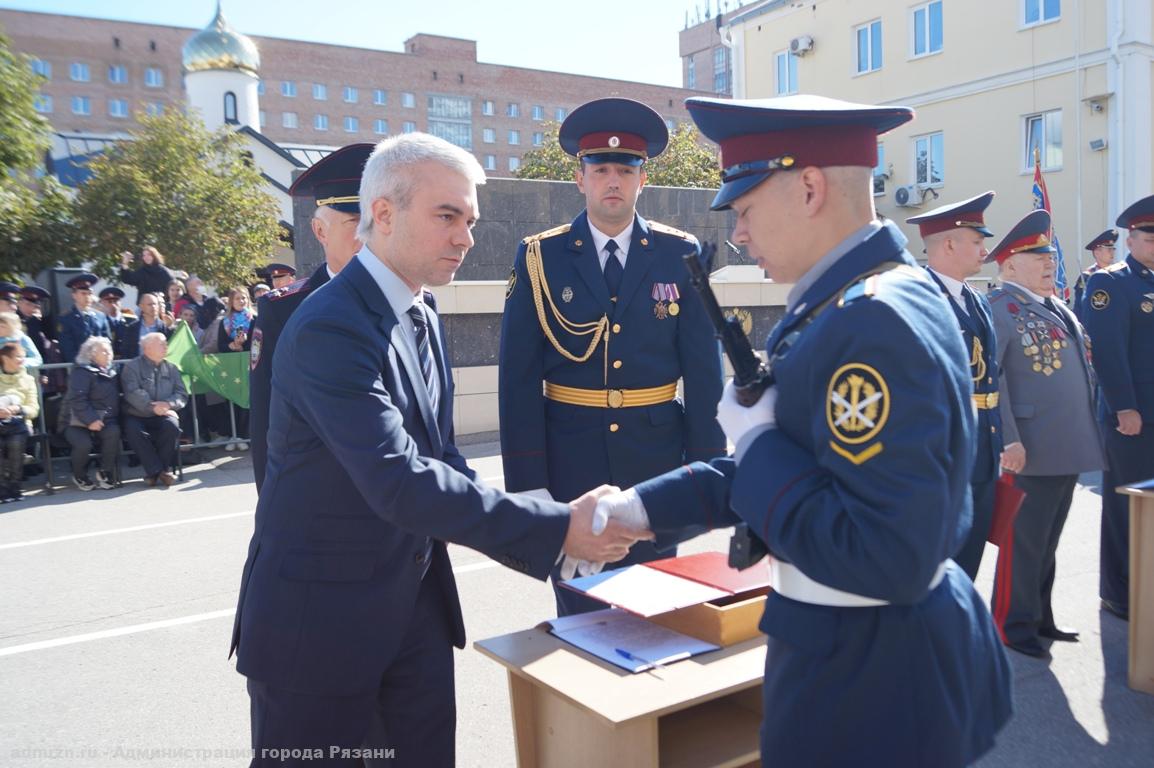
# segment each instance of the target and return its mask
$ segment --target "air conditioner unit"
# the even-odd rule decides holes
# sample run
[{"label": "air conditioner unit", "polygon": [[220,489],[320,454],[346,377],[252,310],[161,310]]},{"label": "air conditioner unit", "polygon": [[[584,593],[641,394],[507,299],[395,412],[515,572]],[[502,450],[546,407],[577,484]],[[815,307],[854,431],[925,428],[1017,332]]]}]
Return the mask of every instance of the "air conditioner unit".
[{"label": "air conditioner unit", "polygon": [[894,202],[899,207],[920,207],[923,201],[923,197],[917,185],[904,185],[896,188],[894,192]]},{"label": "air conditioner unit", "polygon": [[792,54],[800,56],[811,50],[814,45],[814,39],[810,36],[805,35],[790,39],[789,49]]}]

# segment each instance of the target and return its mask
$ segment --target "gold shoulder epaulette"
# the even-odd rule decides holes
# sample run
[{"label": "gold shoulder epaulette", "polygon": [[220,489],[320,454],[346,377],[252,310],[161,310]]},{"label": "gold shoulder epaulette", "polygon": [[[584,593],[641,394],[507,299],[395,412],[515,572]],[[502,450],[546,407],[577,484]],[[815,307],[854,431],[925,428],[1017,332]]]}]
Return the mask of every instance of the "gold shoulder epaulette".
[{"label": "gold shoulder epaulette", "polygon": [[532,242],[550,238],[559,235],[566,233],[570,230],[572,224],[565,224],[536,234],[525,237],[521,243],[527,245]]},{"label": "gold shoulder epaulette", "polygon": [[653,221],[648,221],[649,228],[654,231],[675,236],[687,240],[691,240],[695,238],[689,233],[661,223]]},{"label": "gold shoulder epaulette", "polygon": [[1120,270],[1126,268],[1127,262],[1123,261],[1119,261],[1106,267],[1103,271],[1110,272],[1115,272]]}]

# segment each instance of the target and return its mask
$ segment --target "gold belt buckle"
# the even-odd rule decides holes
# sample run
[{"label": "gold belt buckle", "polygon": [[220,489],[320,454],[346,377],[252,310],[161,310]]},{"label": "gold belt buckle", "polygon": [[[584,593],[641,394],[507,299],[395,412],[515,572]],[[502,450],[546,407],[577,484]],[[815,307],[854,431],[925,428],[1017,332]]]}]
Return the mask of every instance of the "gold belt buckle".
[{"label": "gold belt buckle", "polygon": [[607,403],[608,407],[616,409],[621,407],[624,403],[624,392],[620,389],[609,389],[607,392]]}]

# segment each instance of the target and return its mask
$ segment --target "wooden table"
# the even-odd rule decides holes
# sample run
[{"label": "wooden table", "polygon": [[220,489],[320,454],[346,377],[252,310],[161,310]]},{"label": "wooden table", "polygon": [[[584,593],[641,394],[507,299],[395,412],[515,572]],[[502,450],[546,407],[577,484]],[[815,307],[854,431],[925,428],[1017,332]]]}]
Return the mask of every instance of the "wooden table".
[{"label": "wooden table", "polygon": [[1117,492],[1130,495],[1129,588],[1129,624],[1128,685],[1133,689],[1154,695],[1154,489],[1134,487],[1119,487]]},{"label": "wooden table", "polygon": [[759,728],[762,714],[761,687],[765,658],[764,636],[648,672],[633,674],[604,662],[556,638],[543,629],[537,628],[474,642],[474,648],[507,668],[518,761],[520,768],[617,768],[685,768],[759,766]]}]

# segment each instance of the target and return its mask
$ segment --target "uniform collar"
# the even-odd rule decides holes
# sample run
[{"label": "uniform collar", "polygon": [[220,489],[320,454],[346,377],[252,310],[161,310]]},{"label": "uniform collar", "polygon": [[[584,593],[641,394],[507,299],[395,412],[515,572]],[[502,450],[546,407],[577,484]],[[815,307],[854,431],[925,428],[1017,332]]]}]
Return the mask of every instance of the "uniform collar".
[{"label": "uniform collar", "polygon": [[1022,285],[1012,281],[1004,280],[1004,284],[1018,292],[1035,303],[1044,304],[1045,298],[1040,296]]},{"label": "uniform collar", "polygon": [[787,297],[786,314],[792,312],[800,300],[811,287],[843,257],[855,248],[863,243],[872,235],[880,230],[883,226],[879,221],[873,220],[852,233],[832,249],[804,274],[790,291]]},{"label": "uniform collar", "polygon": [[961,281],[941,273],[929,267],[927,267],[945,288],[952,298],[961,300],[963,297],[963,288],[965,284]]},{"label": "uniform collar", "polygon": [[618,235],[611,237],[598,229],[592,222],[588,221],[589,230],[594,243],[597,254],[603,269],[607,256],[604,249],[608,240],[613,239],[618,247],[619,260],[624,267],[632,239],[634,225],[636,221],[636,216],[634,221]]}]

